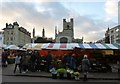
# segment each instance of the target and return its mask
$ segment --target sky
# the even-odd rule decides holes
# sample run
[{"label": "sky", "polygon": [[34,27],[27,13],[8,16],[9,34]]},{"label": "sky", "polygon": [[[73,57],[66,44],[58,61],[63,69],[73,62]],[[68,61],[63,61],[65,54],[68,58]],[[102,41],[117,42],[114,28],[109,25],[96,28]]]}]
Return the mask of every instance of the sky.
[{"label": "sky", "polygon": [[55,26],[57,26],[58,30],[61,31],[62,31],[63,27],[63,21],[64,17],[68,22],[72,17],[74,20],[74,38],[80,38],[84,37],[84,42],[88,42],[90,41],[94,42],[103,38],[104,38],[105,32],[108,28],[109,27],[110,28],[114,27],[118,25],[118,0],[75,0],[60,0],[62,1],[54,0],[0,0],[0,31],[4,28],[6,23],[12,23],[17,21],[19,25],[27,29],[31,34],[34,27],[36,32],[35,35],[38,36],[42,36],[42,30],[44,26],[45,32],[45,36],[55,38]]}]

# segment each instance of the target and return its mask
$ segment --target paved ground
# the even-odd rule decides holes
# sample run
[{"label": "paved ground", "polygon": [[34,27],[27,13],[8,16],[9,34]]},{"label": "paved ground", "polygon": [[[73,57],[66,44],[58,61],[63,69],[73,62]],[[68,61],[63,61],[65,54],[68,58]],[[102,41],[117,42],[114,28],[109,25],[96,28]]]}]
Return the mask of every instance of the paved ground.
[{"label": "paved ground", "polygon": [[[5,76],[1,77],[3,78],[2,82],[80,82],[80,83],[81,84],[81,82],[84,82],[84,81],[83,80],[81,79],[77,81],[75,80],[61,79],[56,79],[41,77],[27,77],[23,76],[25,77],[21,76]],[[118,80],[96,80],[88,79],[90,80],[86,81],[85,82],[101,82],[99,83],[104,82],[113,82],[111,83],[115,82],[114,83],[118,82]]]},{"label": "paved ground", "polygon": [[[44,77],[51,78],[51,73],[43,72],[32,72],[22,73],[16,72],[15,74],[13,73],[14,65],[15,64],[11,64],[9,65],[7,66],[9,67],[2,68],[2,75],[5,76],[21,76],[34,77]],[[111,72],[107,73],[89,73],[88,76],[89,79],[103,80],[119,80],[120,82],[120,72],[119,74],[115,72],[113,73],[114,72],[109,73]],[[81,72],[80,78],[82,79],[83,78],[83,74]]]}]

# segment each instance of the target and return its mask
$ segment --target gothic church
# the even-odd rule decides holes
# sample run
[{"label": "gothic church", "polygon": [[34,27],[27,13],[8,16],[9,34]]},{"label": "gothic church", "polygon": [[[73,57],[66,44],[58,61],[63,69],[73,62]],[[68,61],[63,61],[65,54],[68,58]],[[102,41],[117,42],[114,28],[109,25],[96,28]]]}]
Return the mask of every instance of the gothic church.
[{"label": "gothic church", "polygon": [[[65,18],[64,20],[63,18],[63,31],[62,32],[58,32],[57,34],[57,28],[55,28],[55,42],[58,43],[75,43],[75,42],[78,43],[82,43],[83,42],[83,38],[81,39],[74,39],[74,27],[73,29],[74,25],[74,22],[72,17],[68,23]],[[77,41],[78,42],[76,42],[76,41]]]}]

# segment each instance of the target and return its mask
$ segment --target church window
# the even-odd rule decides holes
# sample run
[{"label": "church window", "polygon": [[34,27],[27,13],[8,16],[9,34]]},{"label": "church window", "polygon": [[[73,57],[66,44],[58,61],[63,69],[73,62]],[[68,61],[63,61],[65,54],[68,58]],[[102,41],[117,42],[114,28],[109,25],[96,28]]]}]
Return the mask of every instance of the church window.
[{"label": "church window", "polygon": [[67,25],[67,29],[69,29],[69,25]]},{"label": "church window", "polygon": [[65,37],[61,37],[63,38],[60,38],[60,43],[67,43],[68,41],[69,40]]}]

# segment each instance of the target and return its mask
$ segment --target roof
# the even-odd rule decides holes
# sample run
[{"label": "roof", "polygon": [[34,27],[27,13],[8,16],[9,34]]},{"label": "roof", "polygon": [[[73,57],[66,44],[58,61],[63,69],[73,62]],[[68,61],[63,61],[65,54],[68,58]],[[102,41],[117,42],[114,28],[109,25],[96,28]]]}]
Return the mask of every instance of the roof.
[{"label": "roof", "polygon": [[86,44],[72,43],[46,43],[42,45],[41,49],[54,49],[67,50],[71,50],[75,48],[88,49],[120,49],[120,45],[118,44],[102,44],[98,43],[94,44]]},{"label": "roof", "polygon": [[92,49],[120,49],[120,46],[116,44],[102,44],[99,43],[95,44],[79,44],[79,48]]},{"label": "roof", "polygon": [[26,49],[37,50],[41,50],[41,46],[44,44],[40,43],[39,44],[37,43],[29,43],[25,45],[22,47]]},{"label": "roof", "polygon": [[19,47],[15,45],[8,45],[8,46],[4,48],[6,49],[10,49],[15,50],[19,50]]},{"label": "roof", "polygon": [[23,48],[37,50],[45,49],[49,49],[53,50],[51,49],[56,50],[73,50],[74,48],[87,49],[120,49],[120,44],[102,44],[98,43],[94,44],[86,44],[72,43],[29,43],[25,45],[24,44]]},{"label": "roof", "polygon": [[78,43],[45,43],[47,44],[43,44],[41,48],[42,49],[53,49],[66,50],[71,50],[76,47],[79,47]]}]

